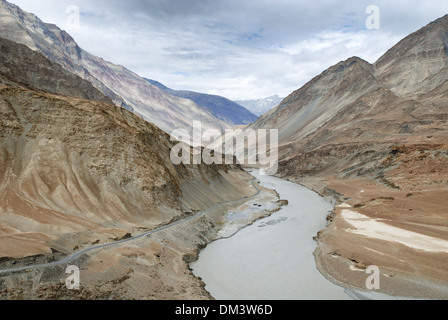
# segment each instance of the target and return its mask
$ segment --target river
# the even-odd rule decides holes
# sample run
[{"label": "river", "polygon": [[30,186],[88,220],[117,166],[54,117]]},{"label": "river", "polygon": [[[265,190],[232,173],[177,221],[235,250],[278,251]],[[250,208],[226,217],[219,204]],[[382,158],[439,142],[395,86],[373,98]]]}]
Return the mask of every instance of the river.
[{"label": "river", "polygon": [[326,216],[334,207],[316,193],[299,185],[277,178],[252,172],[255,177],[259,179],[263,186],[277,191],[282,199],[288,200],[289,204],[268,218],[263,219],[248,227],[241,230],[231,238],[218,240],[210,244],[200,253],[198,261],[190,265],[196,276],[200,276],[206,284],[206,288],[216,300],[343,300],[350,299],[342,287],[335,285],[320,274],[316,267],[313,253],[317,245],[313,239],[319,230],[325,228]]}]

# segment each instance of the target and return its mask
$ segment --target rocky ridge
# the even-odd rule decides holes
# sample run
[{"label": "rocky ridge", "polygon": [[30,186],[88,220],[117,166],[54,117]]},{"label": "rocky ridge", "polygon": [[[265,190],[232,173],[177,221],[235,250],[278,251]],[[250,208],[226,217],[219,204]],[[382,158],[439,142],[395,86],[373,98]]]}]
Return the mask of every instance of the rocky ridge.
[{"label": "rocky ridge", "polygon": [[283,99],[277,95],[276,95],[268,97],[259,99],[247,100],[236,100],[235,102],[241,105],[252,112],[258,116],[260,116],[269,111],[278,105]]},{"label": "rocky ridge", "polygon": [[[114,105],[88,82],[67,72],[62,72],[61,67],[26,47],[0,38],[0,49],[4,58],[0,63],[0,234],[2,241],[0,248],[0,264],[2,269],[16,266],[48,262],[95,245],[117,241],[178,221],[217,204],[251,195],[254,191],[250,181],[251,177],[235,166],[219,165],[173,165],[170,159],[170,152],[175,143],[168,134],[123,108]],[[80,299],[88,297],[101,299],[124,298],[165,299],[177,297],[205,299],[209,297],[202,282],[193,276],[184,257],[194,256],[198,249],[213,239],[222,223],[222,212],[218,211],[212,215],[143,240],[143,242],[96,252],[74,261],[83,271],[83,291],[70,291],[65,288],[65,268],[51,268],[16,274],[0,276],[0,296],[5,299]]]}]

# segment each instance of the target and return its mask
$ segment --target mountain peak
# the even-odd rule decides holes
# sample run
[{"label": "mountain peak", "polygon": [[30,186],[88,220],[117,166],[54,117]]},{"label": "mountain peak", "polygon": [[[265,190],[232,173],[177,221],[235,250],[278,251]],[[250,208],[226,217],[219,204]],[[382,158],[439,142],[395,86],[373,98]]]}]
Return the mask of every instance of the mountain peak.
[{"label": "mountain peak", "polygon": [[436,74],[448,66],[448,15],[445,15],[406,37],[385,53],[374,65],[377,70],[377,75],[380,81],[387,87],[393,90],[395,94],[404,95],[413,95],[417,89],[416,87],[427,79]]},{"label": "mountain peak", "polygon": [[[405,99],[418,101],[419,97],[425,97],[431,100],[431,94],[440,94],[438,98],[433,100],[435,105],[444,99],[444,89],[448,80],[448,15],[440,18],[408,36],[388,51],[373,65],[359,57],[354,56],[338,63],[327,69],[283,100],[277,108],[266,114],[254,123],[252,127],[257,128],[268,127],[279,128],[279,138],[284,145],[297,141],[303,141],[319,129],[339,119],[345,126],[347,120],[357,113],[361,114],[370,112],[375,104],[385,106]],[[329,137],[332,129],[325,133]],[[355,130],[362,131],[361,126]]]},{"label": "mountain peak", "polygon": [[448,14],[447,14],[442,17],[437,19],[434,21],[430,23],[425,27],[424,28],[431,26],[442,27],[447,28],[448,26]]},{"label": "mountain peak", "polygon": [[248,100],[236,100],[235,102],[249,110],[254,114],[258,116],[261,116],[275,107],[284,99],[277,94],[272,96],[264,98]]},{"label": "mountain peak", "polygon": [[0,37],[0,50],[2,57],[0,68],[0,76],[7,79],[12,80],[18,85],[30,89],[63,96],[103,102],[109,104],[113,104],[111,100],[94,87],[91,83],[65,70],[58,64],[52,63],[41,54],[31,50],[26,46]]}]

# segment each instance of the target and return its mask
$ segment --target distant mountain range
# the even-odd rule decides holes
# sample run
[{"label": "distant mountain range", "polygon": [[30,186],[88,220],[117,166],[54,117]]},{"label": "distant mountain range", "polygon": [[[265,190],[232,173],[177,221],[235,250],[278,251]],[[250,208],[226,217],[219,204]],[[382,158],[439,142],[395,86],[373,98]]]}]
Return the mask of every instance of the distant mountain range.
[{"label": "distant mountain range", "polygon": [[276,106],[284,99],[275,94],[274,96],[252,100],[236,100],[235,102],[240,105],[244,107],[253,113],[258,116],[260,116],[269,111]]},{"label": "distant mountain range", "polygon": [[[174,165],[169,157],[174,144],[167,132],[181,128],[190,130],[194,121],[202,121],[203,129],[214,128],[223,130],[243,123],[250,129],[278,129],[278,175],[312,188],[335,202],[335,210],[327,216],[328,227],[315,236],[318,246],[314,254],[317,266],[324,276],[340,285],[365,290],[368,266],[377,266],[381,271],[381,291],[394,295],[410,294],[417,297],[446,298],[448,290],[447,242],[448,238],[447,208],[448,164],[448,14],[403,39],[372,64],[358,57],[352,57],[329,68],[284,99],[277,96],[257,100],[232,102],[226,98],[194,92],[173,90],[156,81],[145,79],[125,68],[103,60],[80,48],[66,32],[5,1],[0,0],[0,229],[1,236],[0,257],[2,265],[53,261],[76,250],[125,238],[132,234],[167,226],[204,210],[251,194],[251,177],[236,165]],[[111,298],[113,292],[134,297],[207,298],[203,283],[188,270],[187,265],[196,258],[200,248],[215,238],[223,222],[221,213],[200,217],[161,235],[148,238],[146,247],[119,247],[78,262],[94,264],[93,272],[85,272],[86,277],[96,275],[101,281],[93,281],[79,293],[81,297]],[[25,274],[13,291],[1,289],[0,296],[21,296],[20,285],[27,283],[33,287],[31,297],[69,297],[58,287],[43,287],[55,270],[30,282],[34,273]]]},{"label": "distant mountain range", "polygon": [[158,81],[147,79],[146,80],[151,84],[159,88],[172,95],[182,98],[192,100],[197,104],[207,109],[213,113],[215,117],[227,123],[235,126],[238,125],[246,125],[255,121],[258,117],[242,106],[226,98],[220,96],[182,90],[174,90],[167,87]]}]

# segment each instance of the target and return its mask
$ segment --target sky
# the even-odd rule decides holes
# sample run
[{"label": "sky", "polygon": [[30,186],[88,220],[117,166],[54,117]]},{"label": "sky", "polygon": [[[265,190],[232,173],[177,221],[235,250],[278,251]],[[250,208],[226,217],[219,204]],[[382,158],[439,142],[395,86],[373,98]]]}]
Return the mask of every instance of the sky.
[{"label": "sky", "polygon": [[26,11],[34,13],[45,22],[55,24],[68,32],[83,49],[116,64],[122,65],[143,77],[156,80],[173,89],[193,91],[221,95],[234,100],[259,99],[277,94],[285,97],[331,66],[355,55],[372,63],[404,37],[448,13],[448,0],[348,0],[344,1],[330,0],[167,0],[8,0]]}]

